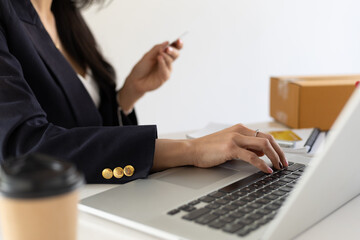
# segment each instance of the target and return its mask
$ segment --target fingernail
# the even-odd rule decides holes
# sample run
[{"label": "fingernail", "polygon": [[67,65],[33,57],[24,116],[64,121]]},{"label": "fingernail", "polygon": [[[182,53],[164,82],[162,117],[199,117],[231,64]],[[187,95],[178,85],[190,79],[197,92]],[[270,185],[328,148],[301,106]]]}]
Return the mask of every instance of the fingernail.
[{"label": "fingernail", "polygon": [[280,169],[283,169],[283,166],[281,162],[279,162],[279,165]]},{"label": "fingernail", "polygon": [[269,174],[273,173],[273,171],[269,166],[268,169],[268,173],[271,173]]},{"label": "fingernail", "polygon": [[172,47],[168,47],[167,50],[167,52],[172,52],[173,50],[173,48]]}]

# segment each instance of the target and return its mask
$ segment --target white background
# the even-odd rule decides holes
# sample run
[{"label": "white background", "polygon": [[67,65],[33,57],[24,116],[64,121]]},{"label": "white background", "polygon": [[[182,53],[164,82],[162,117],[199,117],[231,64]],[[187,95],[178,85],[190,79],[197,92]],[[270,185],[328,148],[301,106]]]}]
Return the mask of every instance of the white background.
[{"label": "white background", "polygon": [[351,74],[360,72],[360,0],[354,0],[135,0],[114,0],[99,9],[98,5],[84,11],[85,17],[96,37],[103,52],[117,70],[119,86],[121,85],[134,64],[155,44],[168,40],[173,40],[187,30],[190,32],[183,38],[185,45],[180,57],[174,65],[174,71],[169,81],[158,90],[147,94],[136,105],[140,124],[157,124],[159,134],[202,128],[209,122],[234,123],[260,122],[270,120],[269,111],[269,77],[275,75]]}]

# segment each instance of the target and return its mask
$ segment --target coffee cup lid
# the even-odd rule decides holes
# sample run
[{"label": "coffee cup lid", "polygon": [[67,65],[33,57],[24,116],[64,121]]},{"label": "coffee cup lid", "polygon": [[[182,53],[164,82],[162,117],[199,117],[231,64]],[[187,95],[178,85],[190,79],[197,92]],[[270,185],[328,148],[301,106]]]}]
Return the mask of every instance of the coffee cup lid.
[{"label": "coffee cup lid", "polygon": [[83,174],[79,173],[71,162],[62,161],[50,156],[38,153],[35,153],[18,158],[8,159],[2,162],[0,168],[0,191],[4,196],[14,198],[36,198],[53,196],[73,191],[74,190],[84,184],[84,179]]}]

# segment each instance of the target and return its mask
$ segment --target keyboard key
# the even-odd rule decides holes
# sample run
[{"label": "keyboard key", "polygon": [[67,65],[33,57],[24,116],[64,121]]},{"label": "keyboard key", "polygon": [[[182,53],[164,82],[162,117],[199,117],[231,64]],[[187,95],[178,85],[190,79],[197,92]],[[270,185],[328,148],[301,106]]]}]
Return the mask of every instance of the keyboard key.
[{"label": "keyboard key", "polygon": [[217,221],[213,221],[209,224],[207,225],[212,228],[219,229],[223,227],[223,225],[224,227],[226,223],[221,221],[215,220]]},{"label": "keyboard key", "polygon": [[262,209],[258,209],[255,213],[259,214],[263,216],[264,216],[269,214],[273,211],[268,209],[263,208]]},{"label": "keyboard key", "polygon": [[178,209],[174,209],[170,211],[166,214],[170,215],[174,215],[180,212],[180,210]]},{"label": "keyboard key", "polygon": [[235,195],[231,194],[232,195],[228,195],[224,197],[222,198],[229,201],[233,201],[239,198],[240,196]]},{"label": "keyboard key", "polygon": [[231,223],[233,224],[228,224],[223,227],[222,230],[226,232],[233,233],[234,233],[239,230],[245,227],[245,225],[244,224],[236,223]]},{"label": "keyboard key", "polygon": [[206,204],[205,208],[213,209],[217,209],[221,206],[220,205],[215,203],[211,203],[207,205]]},{"label": "keyboard key", "polygon": [[236,211],[243,213],[243,214],[247,214],[252,212],[255,210],[252,208],[247,207],[243,207],[239,209]]},{"label": "keyboard key", "polygon": [[248,228],[244,228],[240,230],[236,233],[240,236],[243,237],[250,233],[252,231]]},{"label": "keyboard key", "polygon": [[248,194],[245,192],[237,191],[233,193],[230,195],[235,195],[239,197],[245,196]]},{"label": "keyboard key", "polygon": [[248,204],[247,207],[254,209],[258,209],[258,208],[262,207],[262,205],[257,203],[250,203],[252,204]]},{"label": "keyboard key", "polygon": [[208,196],[216,198],[220,198],[226,195],[226,193],[218,191],[216,191],[214,192],[209,194]]},{"label": "keyboard key", "polygon": [[279,190],[275,190],[277,191],[274,191],[271,193],[272,195],[283,196],[286,194],[287,194],[287,192]]},{"label": "keyboard key", "polygon": [[256,198],[262,197],[265,193],[264,193],[260,191],[257,191],[252,193],[248,196]]},{"label": "keyboard key", "polygon": [[277,178],[270,176],[267,177],[262,180],[266,181],[271,182],[275,180]]},{"label": "keyboard key", "polygon": [[281,174],[286,175],[287,175],[292,173],[292,171],[287,170],[283,170],[281,173]]},{"label": "keyboard key", "polygon": [[257,213],[254,213],[252,214],[248,216],[247,215],[247,219],[254,220],[255,221],[262,218],[263,216],[262,215]]},{"label": "keyboard key", "polygon": [[179,209],[184,211],[189,212],[196,210],[196,208],[194,206],[190,205],[184,205],[179,208]]},{"label": "keyboard key", "polygon": [[193,200],[195,201],[191,201],[191,202],[187,204],[190,205],[194,205],[192,206],[199,204],[200,202],[200,200]]},{"label": "keyboard key", "polygon": [[244,213],[243,213],[239,211],[236,211],[232,213],[228,216],[235,218],[238,218],[236,219],[243,217],[244,217]]},{"label": "keyboard key", "polygon": [[290,174],[292,175],[288,175],[287,178],[293,179],[297,179],[301,176],[300,175]]},{"label": "keyboard key", "polygon": [[279,196],[278,195],[270,194],[268,195],[267,195],[263,198],[271,200],[276,200]]},{"label": "keyboard key", "polygon": [[233,217],[227,216],[222,218],[219,220],[226,223],[231,223],[236,219]]},{"label": "keyboard key", "polygon": [[292,165],[287,168],[288,171],[294,171],[298,170],[302,168],[304,168],[305,165],[296,163]]},{"label": "keyboard key", "polygon": [[245,178],[231,184],[225,187],[220,189],[219,191],[226,193],[230,193],[235,191],[248,185],[260,178],[266,175],[266,174],[262,172],[258,172],[258,173],[253,174],[248,177]]},{"label": "keyboard key", "polygon": [[263,205],[267,204],[271,201],[270,200],[265,198],[260,198],[262,199],[258,199],[255,203],[257,203]]},{"label": "keyboard key", "polygon": [[203,202],[209,203],[215,200],[215,198],[213,197],[207,196],[203,196],[205,197],[201,197],[199,200]]},{"label": "keyboard key", "polygon": [[269,221],[273,219],[275,217],[276,213],[277,212],[273,212],[266,217]]},{"label": "keyboard key", "polygon": [[246,196],[240,199],[246,202],[251,202],[255,200],[256,198],[252,196]]},{"label": "keyboard key", "polygon": [[216,219],[220,216],[212,214],[211,214],[208,214],[204,215],[195,220],[196,223],[203,224],[207,224]]},{"label": "keyboard key", "polygon": [[227,210],[232,211],[238,208],[236,207],[238,206],[231,205],[227,205],[222,208],[223,209]]},{"label": "keyboard key", "polygon": [[236,222],[243,224],[247,226],[248,225],[252,224],[253,222],[253,220],[247,218],[244,218],[240,219]]},{"label": "keyboard key", "polygon": [[270,221],[270,219],[268,218],[263,218],[259,220],[258,219],[257,224],[260,226],[264,225]]},{"label": "keyboard key", "polygon": [[254,222],[254,223],[246,227],[250,228],[248,229],[252,231],[253,231],[257,229],[261,224],[258,224],[258,222]]},{"label": "keyboard key", "polygon": [[282,187],[279,189],[280,191],[289,192],[293,189],[290,187],[284,186],[286,187]]},{"label": "keyboard key", "polygon": [[294,179],[287,177],[284,178],[279,181],[282,181],[288,183],[292,182]]},{"label": "keyboard key", "polygon": [[296,183],[294,182],[287,184],[286,187],[293,188],[294,187]]},{"label": "keyboard key", "polygon": [[247,204],[248,203],[242,200],[237,200],[233,202],[232,205],[241,206],[243,206]]},{"label": "keyboard key", "polygon": [[279,186],[280,187],[285,185],[289,182],[287,182],[280,180],[278,181],[273,183],[273,185]]},{"label": "keyboard key", "polygon": [[267,186],[266,188],[265,186],[266,190],[270,190],[268,191],[270,192],[277,189],[282,186],[284,185],[275,185],[273,182],[272,184]]},{"label": "keyboard key", "polygon": [[229,200],[223,199],[219,199],[214,202],[221,205],[224,205],[230,202]]},{"label": "keyboard key", "polygon": [[268,187],[264,187],[266,188],[262,188],[257,191],[258,192],[263,193],[261,194],[266,194],[272,191],[274,189],[272,189]]},{"label": "keyboard key", "polygon": [[220,216],[226,215],[229,211],[230,210],[223,209],[219,209],[217,210],[216,210],[212,213]]},{"label": "keyboard key", "polygon": [[273,211],[277,210],[280,206],[281,205],[275,204],[271,204],[266,206],[265,205],[265,209],[272,211]]},{"label": "keyboard key", "polygon": [[201,216],[210,212],[211,210],[207,208],[201,208],[191,212],[181,218],[188,220],[193,220]]}]

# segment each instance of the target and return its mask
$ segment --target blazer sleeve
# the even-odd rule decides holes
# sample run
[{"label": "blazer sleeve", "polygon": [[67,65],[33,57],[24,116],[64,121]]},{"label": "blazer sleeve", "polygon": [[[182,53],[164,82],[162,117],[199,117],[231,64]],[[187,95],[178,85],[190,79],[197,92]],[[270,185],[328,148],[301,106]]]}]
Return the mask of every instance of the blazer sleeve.
[{"label": "blazer sleeve", "polygon": [[[46,115],[23,76],[21,65],[9,51],[6,36],[6,32],[2,26],[0,16],[0,160],[3,161],[7,158],[14,157],[34,152],[39,152],[51,155],[74,163],[84,174],[88,183],[124,183],[134,179],[147,177],[152,166],[156,139],[157,135],[156,126],[90,127],[81,127],[66,129],[55,125],[47,121]],[[135,170],[133,175],[128,177],[105,179],[101,176],[103,169],[108,168],[124,167],[131,164]]]}]

